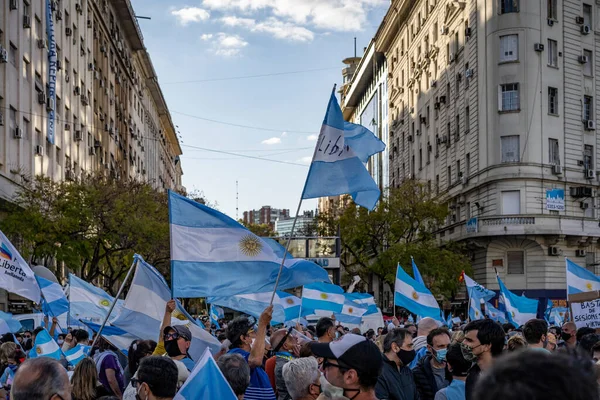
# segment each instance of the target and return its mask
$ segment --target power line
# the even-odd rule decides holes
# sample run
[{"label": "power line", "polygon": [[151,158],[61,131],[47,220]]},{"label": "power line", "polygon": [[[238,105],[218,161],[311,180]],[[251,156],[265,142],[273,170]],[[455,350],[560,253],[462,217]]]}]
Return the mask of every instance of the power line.
[{"label": "power line", "polygon": [[[231,149],[223,150],[226,151],[237,152],[241,153],[245,153],[258,152],[256,153],[265,152],[271,152],[288,151],[292,152],[293,151],[297,151],[313,149],[315,147],[302,147],[300,148],[287,148],[265,149],[245,149],[239,150]],[[182,147],[191,147],[188,145],[182,145]],[[276,155],[274,154],[267,154],[267,156]],[[202,150],[196,150],[199,151],[204,151]],[[195,150],[191,150],[189,151],[193,151]]]},{"label": "power line", "polygon": [[267,158],[248,155],[230,152],[220,150],[204,148],[203,147],[193,146],[188,145],[187,147],[191,147],[197,149],[215,153],[224,154],[245,158],[257,160],[266,161],[282,164],[293,165],[297,166],[308,167],[308,165],[303,164],[284,161],[271,159]]},{"label": "power line", "polygon": [[206,79],[185,81],[181,81],[162,83],[161,81],[161,85],[179,84],[196,83],[212,82],[221,81],[238,80],[256,78],[277,76],[299,74],[313,72],[317,72],[336,69],[339,69],[339,67],[332,67],[328,68],[311,69],[296,71],[280,72],[264,74],[251,75],[231,77]]},{"label": "power line", "polygon": [[[263,159],[267,157],[269,157],[287,154],[299,151],[305,150],[305,148],[300,148],[302,149],[293,149],[285,151],[279,152],[274,153],[261,156],[257,156],[257,158]],[[195,157],[185,157],[186,160],[233,160],[237,158],[229,158],[231,157],[223,158],[221,157],[217,158]],[[228,150],[232,152],[236,150]],[[201,151],[205,151],[203,150],[198,150]]]}]

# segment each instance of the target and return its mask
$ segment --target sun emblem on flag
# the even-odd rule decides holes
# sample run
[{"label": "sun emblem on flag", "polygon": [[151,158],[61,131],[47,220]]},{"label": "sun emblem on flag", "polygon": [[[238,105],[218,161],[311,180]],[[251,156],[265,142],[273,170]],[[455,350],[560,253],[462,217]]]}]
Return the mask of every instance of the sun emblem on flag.
[{"label": "sun emblem on flag", "polygon": [[479,311],[477,310],[475,310],[475,316],[478,317],[479,315]]},{"label": "sun emblem on flag", "polygon": [[99,301],[99,305],[105,307],[110,307],[110,301],[106,299],[103,299]]},{"label": "sun emblem on flag", "polygon": [[511,311],[511,315],[513,319],[515,316],[514,310],[512,313]]},{"label": "sun emblem on flag", "polygon": [[35,352],[36,350],[36,354],[41,355],[42,353],[42,348],[39,346],[37,346]]},{"label": "sun emblem on flag", "polygon": [[252,234],[248,234],[241,239],[239,244],[241,252],[245,255],[251,257],[256,257],[261,253],[263,246],[259,238]]},{"label": "sun emblem on flag", "polygon": [[415,290],[414,292],[413,290],[412,297],[414,300],[418,300],[419,298],[419,296],[417,292]]},{"label": "sun emblem on flag", "polygon": [[348,312],[351,314],[353,314],[354,309],[351,307],[348,309]]},{"label": "sun emblem on flag", "polygon": [[172,315],[172,317],[182,321],[187,320],[187,317],[180,311],[176,309],[176,310],[173,311],[171,315]]},{"label": "sun emblem on flag", "polygon": [[587,287],[588,291],[592,291],[593,290],[593,286],[591,282],[588,281],[586,284],[586,289]]},{"label": "sun emblem on flag", "polygon": [[325,293],[321,293],[320,295],[321,299],[325,300],[328,299],[328,295]]},{"label": "sun emblem on flag", "polygon": [[288,298],[286,301],[287,304],[292,305],[294,304],[294,302],[292,298]]}]

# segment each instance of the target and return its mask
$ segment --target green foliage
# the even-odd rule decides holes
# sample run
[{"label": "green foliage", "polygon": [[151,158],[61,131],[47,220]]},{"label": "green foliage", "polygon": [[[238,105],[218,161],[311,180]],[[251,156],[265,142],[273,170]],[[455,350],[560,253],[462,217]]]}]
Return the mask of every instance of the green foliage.
[{"label": "green foliage", "polygon": [[248,224],[244,226],[249,230],[256,235],[260,237],[272,237],[276,236],[276,233],[271,225],[267,224]]}]

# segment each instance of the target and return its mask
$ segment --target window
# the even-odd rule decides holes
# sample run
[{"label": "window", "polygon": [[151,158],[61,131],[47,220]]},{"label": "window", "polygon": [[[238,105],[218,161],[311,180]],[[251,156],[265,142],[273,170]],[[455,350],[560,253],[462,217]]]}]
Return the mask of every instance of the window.
[{"label": "window", "polygon": [[465,109],[465,134],[469,133],[470,129],[470,110],[468,106]]},{"label": "window", "polygon": [[558,67],[558,48],[557,41],[550,39],[548,39],[548,65],[552,67]]},{"label": "window", "polygon": [[589,96],[584,96],[583,109],[583,119],[584,121],[588,121],[593,119],[593,97]]},{"label": "window", "polygon": [[583,4],[583,11],[584,25],[586,25],[590,27],[592,27],[592,6],[587,4]]},{"label": "window", "polygon": [[512,83],[508,84],[504,84],[500,85],[499,94],[499,111],[517,111],[520,109],[519,94],[519,83]]},{"label": "window", "polygon": [[559,143],[560,142],[556,139],[549,139],[549,163],[552,165],[560,165]]},{"label": "window", "polygon": [[24,58],[23,61],[23,65],[22,69],[23,69],[22,73],[23,77],[24,80],[29,82],[31,79],[31,73],[30,64],[28,60]]},{"label": "window", "polygon": [[439,175],[440,174],[436,175],[435,182],[435,186],[436,194],[439,194],[440,183],[440,179]]},{"label": "window", "polygon": [[456,179],[457,183],[459,181],[461,177],[460,164],[460,160],[457,160],[456,163]]},{"label": "window", "polygon": [[24,139],[28,137],[30,134],[30,121],[25,118],[23,118],[23,137]]},{"label": "window", "polygon": [[9,62],[15,67],[17,67],[16,62],[17,64],[17,48],[11,41],[10,45],[9,56]]},{"label": "window", "polygon": [[583,50],[583,55],[587,57],[587,61],[583,65],[583,74],[586,76],[592,76],[593,74],[593,52],[589,50]]},{"label": "window", "polygon": [[451,166],[448,166],[447,169],[447,186],[450,187],[452,185],[451,180],[452,179],[451,177],[452,175]]},{"label": "window", "polygon": [[9,114],[10,126],[11,130],[14,130],[17,126],[17,120],[16,113],[17,115],[16,109],[11,106],[10,105]]},{"label": "window", "polygon": [[557,20],[557,0],[547,0],[547,17],[548,19]]},{"label": "window", "polygon": [[419,170],[422,170],[423,166],[423,153],[422,148],[419,148]]},{"label": "window", "polygon": [[584,150],[583,154],[584,162],[584,166],[585,170],[593,170],[594,166],[594,162],[593,158],[594,154],[592,145],[584,145]]},{"label": "window", "polygon": [[455,122],[455,131],[456,139],[457,141],[460,135],[460,119],[459,115],[456,115]]},{"label": "window", "polygon": [[465,176],[468,177],[470,176],[470,153],[468,153],[466,154],[465,163]]},{"label": "window", "polygon": [[500,62],[510,62],[518,60],[518,34],[508,35],[500,36]]},{"label": "window", "polygon": [[507,251],[507,273],[514,275],[524,275],[524,251]]},{"label": "window", "polygon": [[500,13],[502,14],[519,12],[519,0],[499,0],[500,2]]},{"label": "window", "polygon": [[558,89],[556,88],[549,87],[548,90],[548,113],[552,115],[558,115]]},{"label": "window", "polygon": [[501,191],[502,207],[502,215],[515,215],[520,214],[520,190],[514,191]]},{"label": "window", "polygon": [[520,162],[520,135],[512,135],[510,136],[505,136],[501,137],[501,145],[502,157],[501,162],[503,163]]}]

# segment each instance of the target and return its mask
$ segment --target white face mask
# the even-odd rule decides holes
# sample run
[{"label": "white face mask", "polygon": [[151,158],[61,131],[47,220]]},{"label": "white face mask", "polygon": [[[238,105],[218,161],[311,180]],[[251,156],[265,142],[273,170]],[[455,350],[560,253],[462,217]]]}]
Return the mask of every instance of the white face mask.
[{"label": "white face mask", "polygon": [[57,342],[58,344],[58,345],[62,346],[64,342],[64,340],[60,339],[59,338]]},{"label": "white face mask", "polygon": [[257,339],[253,338],[251,342],[251,347],[254,347],[255,341]]}]

